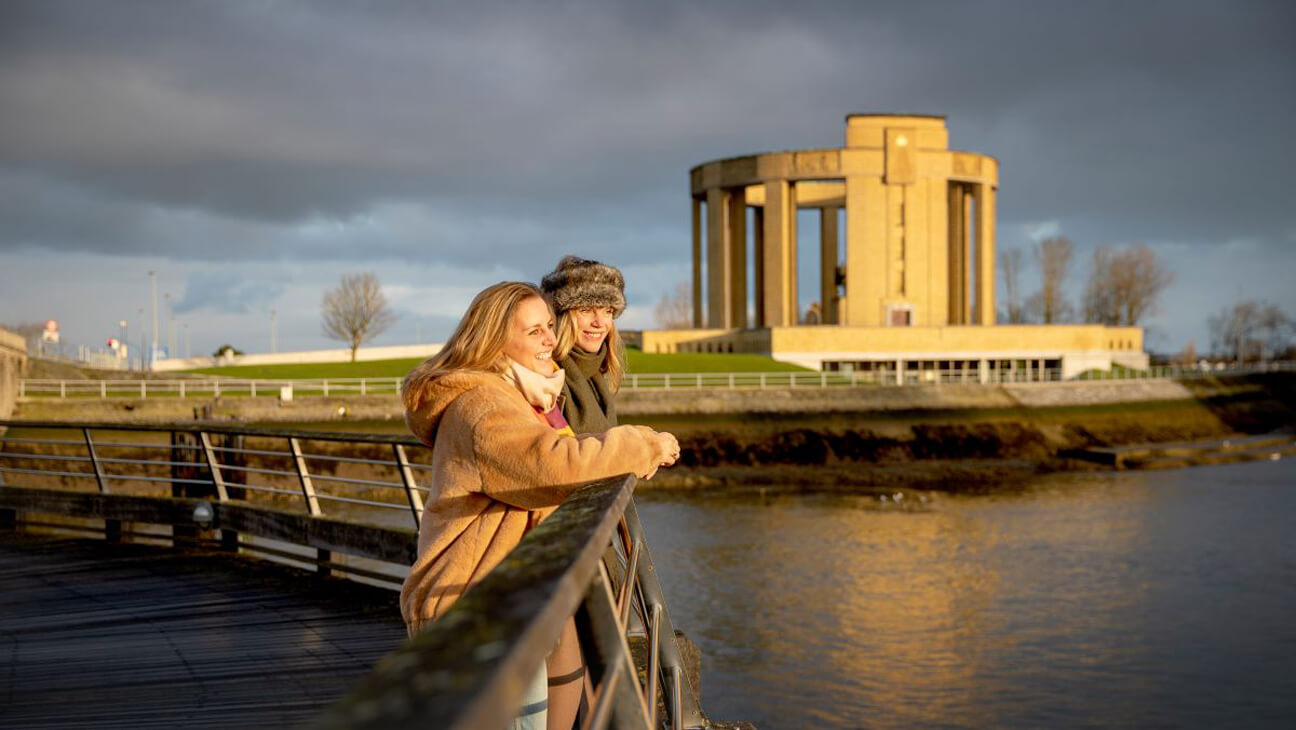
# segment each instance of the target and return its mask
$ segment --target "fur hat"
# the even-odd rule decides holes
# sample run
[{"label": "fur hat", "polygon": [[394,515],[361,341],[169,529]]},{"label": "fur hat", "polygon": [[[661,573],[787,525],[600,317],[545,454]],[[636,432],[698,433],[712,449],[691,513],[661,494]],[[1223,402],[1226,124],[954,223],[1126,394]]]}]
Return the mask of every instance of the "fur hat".
[{"label": "fur hat", "polygon": [[612,307],[614,317],[619,316],[625,308],[624,279],[619,269],[599,262],[568,255],[560,260],[555,270],[544,276],[541,282],[541,289],[550,299],[556,313],[584,307]]}]

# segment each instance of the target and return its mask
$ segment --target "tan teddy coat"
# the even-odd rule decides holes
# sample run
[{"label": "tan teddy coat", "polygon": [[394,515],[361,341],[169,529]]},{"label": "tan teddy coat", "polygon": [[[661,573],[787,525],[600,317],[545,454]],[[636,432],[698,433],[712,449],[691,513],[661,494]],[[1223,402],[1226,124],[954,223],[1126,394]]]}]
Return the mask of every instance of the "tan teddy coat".
[{"label": "tan teddy coat", "polygon": [[619,474],[651,475],[667,456],[654,431],[643,426],[620,426],[600,435],[563,436],[541,421],[516,387],[497,374],[459,371],[420,380],[416,371],[407,382],[421,390],[418,407],[405,413],[408,426],[418,438],[432,447],[432,494],[425,507],[419,531],[417,558],[401,590],[402,615],[412,635],[425,623],[443,614],[465,591],[492,570],[521,539],[571,493],[570,485]]}]

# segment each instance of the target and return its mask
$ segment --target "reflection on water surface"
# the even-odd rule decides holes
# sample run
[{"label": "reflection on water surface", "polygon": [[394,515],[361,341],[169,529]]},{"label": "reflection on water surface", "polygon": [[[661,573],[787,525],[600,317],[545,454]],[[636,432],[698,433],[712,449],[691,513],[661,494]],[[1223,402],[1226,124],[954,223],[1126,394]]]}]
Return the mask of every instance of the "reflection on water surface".
[{"label": "reflection on water surface", "polygon": [[703,702],[717,719],[747,719],[764,729],[811,727],[1065,727],[1111,725],[1179,727],[1286,726],[1296,717],[1296,630],[1290,618],[1296,599],[1296,463],[1288,461],[1170,471],[1057,475],[1016,493],[989,497],[940,497],[924,510],[898,510],[866,497],[694,497],[644,492],[638,502],[675,622],[704,648]]}]

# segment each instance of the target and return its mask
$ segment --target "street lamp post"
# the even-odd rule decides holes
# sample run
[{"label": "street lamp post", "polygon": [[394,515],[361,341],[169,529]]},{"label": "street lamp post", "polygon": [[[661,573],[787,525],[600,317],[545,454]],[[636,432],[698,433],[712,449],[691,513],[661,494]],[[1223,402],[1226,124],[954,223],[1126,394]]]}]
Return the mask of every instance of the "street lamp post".
[{"label": "street lamp post", "polygon": [[[145,348],[145,338],[146,334],[141,323],[139,336],[140,340],[139,347],[140,369],[147,370],[147,352]],[[138,310],[138,319],[142,324],[144,316],[144,311],[142,308]]]},{"label": "street lamp post", "polygon": [[164,295],[167,313],[167,336],[168,358],[174,358],[178,356],[173,305],[169,292]]},{"label": "street lamp post", "polygon": [[157,301],[156,272],[149,269],[148,274],[150,282],[151,312],[152,328],[150,340],[151,346],[148,356],[148,361],[147,369],[151,370],[155,363],[158,344],[158,328],[159,324]]}]

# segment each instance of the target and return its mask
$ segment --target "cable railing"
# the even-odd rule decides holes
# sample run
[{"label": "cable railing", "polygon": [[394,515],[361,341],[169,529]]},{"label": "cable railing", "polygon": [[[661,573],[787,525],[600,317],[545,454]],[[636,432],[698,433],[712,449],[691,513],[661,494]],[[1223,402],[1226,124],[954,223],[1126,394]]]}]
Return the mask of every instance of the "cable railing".
[{"label": "cable railing", "polygon": [[[626,373],[621,386],[624,391],[656,391],[722,389],[758,389],[964,385],[1186,379],[1217,376],[1296,371],[1296,362],[1281,361],[1214,367],[1179,365],[1155,366],[1139,369],[1116,366],[1106,370],[1095,369],[1074,373],[1057,366],[1040,367],[1037,360],[1007,360],[967,361],[937,368],[926,362],[870,363],[871,369],[800,371],[673,373]],[[161,398],[256,397],[288,399],[309,396],[398,395],[402,378],[293,379],[209,379],[85,380],[23,379],[19,385],[19,398]]]},{"label": "cable railing", "polygon": [[[209,547],[314,565],[318,571],[399,585],[415,555],[416,527],[427,499],[431,450],[410,437],[196,426],[85,425],[72,423],[0,421],[0,529],[27,528],[102,533],[107,540],[169,541],[178,546]],[[502,727],[520,706],[527,682],[544,660],[567,620],[574,616],[594,695],[584,728],[711,728],[700,707],[695,668],[684,661],[631,495],[636,479],[628,474],[582,486],[446,614],[377,665],[373,674],[319,718],[319,728]]]}]

